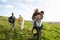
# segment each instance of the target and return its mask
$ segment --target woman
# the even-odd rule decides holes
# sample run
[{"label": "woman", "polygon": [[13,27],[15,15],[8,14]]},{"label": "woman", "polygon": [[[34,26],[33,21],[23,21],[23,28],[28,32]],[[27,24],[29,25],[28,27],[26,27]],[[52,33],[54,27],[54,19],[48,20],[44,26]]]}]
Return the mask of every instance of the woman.
[{"label": "woman", "polygon": [[36,26],[36,21],[35,20],[37,15],[40,14],[38,9],[35,9],[35,13],[34,11],[32,18],[33,22],[32,34],[33,34],[33,32]]},{"label": "woman", "polygon": [[24,20],[22,16],[20,14],[18,20],[20,27],[20,29],[23,30],[24,26]]}]

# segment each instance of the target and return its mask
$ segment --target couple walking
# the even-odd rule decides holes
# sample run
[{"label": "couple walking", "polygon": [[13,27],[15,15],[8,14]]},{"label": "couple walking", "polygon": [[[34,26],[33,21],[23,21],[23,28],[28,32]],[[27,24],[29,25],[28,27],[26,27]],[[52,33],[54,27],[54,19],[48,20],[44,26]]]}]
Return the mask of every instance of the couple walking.
[{"label": "couple walking", "polygon": [[[39,35],[41,35],[41,31],[43,26],[42,21],[41,21],[43,18],[44,11],[39,12],[38,8],[37,10],[36,8],[35,11],[33,14],[32,18],[33,22],[33,26],[32,31],[33,37],[36,36],[37,36],[37,40],[39,40]],[[37,33],[33,34],[34,29],[36,29]]]},{"label": "couple walking", "polygon": [[[12,31],[14,31],[14,30],[15,18],[14,13],[11,14],[13,15],[8,18],[9,23],[11,23],[12,27]],[[22,16],[20,15],[19,14],[18,22],[20,26],[20,30],[23,30],[24,26],[24,20]]]}]

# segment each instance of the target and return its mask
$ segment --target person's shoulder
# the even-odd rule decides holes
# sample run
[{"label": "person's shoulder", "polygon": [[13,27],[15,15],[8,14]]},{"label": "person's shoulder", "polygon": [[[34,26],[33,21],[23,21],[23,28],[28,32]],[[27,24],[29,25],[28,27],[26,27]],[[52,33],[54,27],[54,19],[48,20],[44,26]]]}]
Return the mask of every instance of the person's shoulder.
[{"label": "person's shoulder", "polygon": [[8,17],[11,18],[12,18],[12,16]]},{"label": "person's shoulder", "polygon": [[20,19],[20,17],[17,18]]},{"label": "person's shoulder", "polygon": [[11,15],[10,17],[12,17]]}]

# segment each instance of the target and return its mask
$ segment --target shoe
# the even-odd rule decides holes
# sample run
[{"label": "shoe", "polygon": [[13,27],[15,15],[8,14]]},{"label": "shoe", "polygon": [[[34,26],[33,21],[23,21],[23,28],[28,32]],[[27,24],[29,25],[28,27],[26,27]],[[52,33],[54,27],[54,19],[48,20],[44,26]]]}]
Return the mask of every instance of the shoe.
[{"label": "shoe", "polygon": [[14,28],[12,28],[12,31],[14,31]]}]

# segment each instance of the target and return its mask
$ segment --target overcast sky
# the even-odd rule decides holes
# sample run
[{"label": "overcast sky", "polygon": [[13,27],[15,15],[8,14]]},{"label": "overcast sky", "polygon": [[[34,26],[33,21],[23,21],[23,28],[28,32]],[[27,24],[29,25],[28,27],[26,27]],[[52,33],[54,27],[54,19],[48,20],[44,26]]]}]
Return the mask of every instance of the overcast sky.
[{"label": "overcast sky", "polygon": [[43,21],[56,21],[60,22],[60,0],[0,0],[0,16],[10,16],[12,12],[16,15],[14,16],[18,18],[18,17],[20,13],[24,18],[26,20],[33,20],[31,18],[35,8],[38,8],[40,12],[42,9],[45,13],[44,16]]}]

